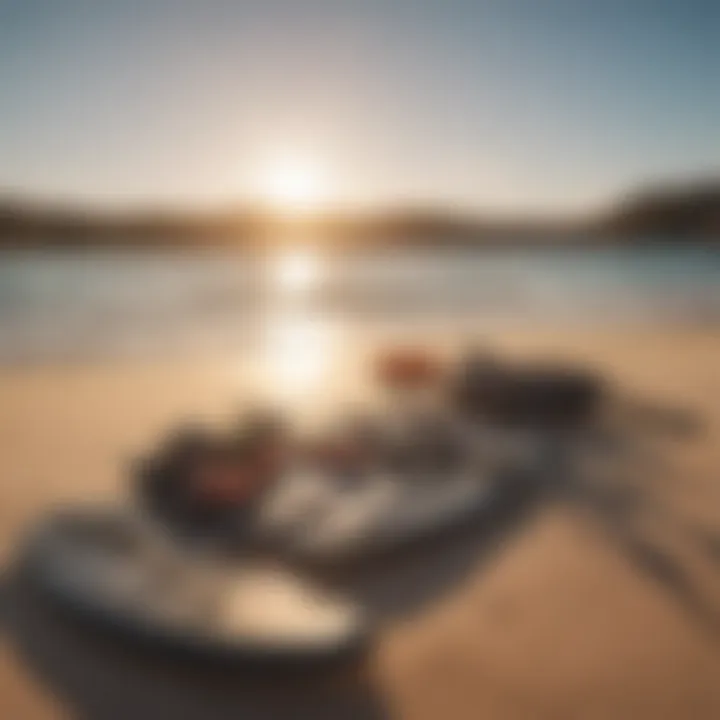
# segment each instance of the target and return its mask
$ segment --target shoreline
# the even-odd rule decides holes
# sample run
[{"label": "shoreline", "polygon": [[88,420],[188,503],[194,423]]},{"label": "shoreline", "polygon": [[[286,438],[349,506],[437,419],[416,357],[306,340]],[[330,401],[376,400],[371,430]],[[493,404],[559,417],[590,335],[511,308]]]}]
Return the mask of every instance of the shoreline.
[{"label": "shoreline", "polygon": [[[644,337],[655,340],[663,336],[692,339],[705,336],[720,335],[720,318],[670,320],[659,317],[653,321],[628,319],[624,322],[608,319],[604,321],[556,323],[539,323],[533,327],[522,321],[516,325],[505,321],[485,322],[473,320],[447,329],[447,323],[440,320],[436,323],[407,328],[395,321],[392,325],[360,326],[355,328],[350,342],[368,348],[407,344],[430,347],[435,346],[463,348],[476,343],[487,344],[491,351],[494,342],[515,344],[518,338],[523,338],[531,351],[534,344],[541,349],[555,338],[562,341],[573,338],[569,345],[574,347],[586,343],[591,346],[606,339],[620,340]],[[89,352],[85,349],[72,353],[33,353],[12,358],[0,356],[0,373],[19,373],[57,369],[76,370],[104,368],[121,370],[125,369],[167,366],[173,367],[224,366],[239,356],[260,358],[262,350],[257,342],[249,342],[229,350],[189,351],[185,348],[174,353],[169,351],[151,351],[124,352],[111,349]]]}]

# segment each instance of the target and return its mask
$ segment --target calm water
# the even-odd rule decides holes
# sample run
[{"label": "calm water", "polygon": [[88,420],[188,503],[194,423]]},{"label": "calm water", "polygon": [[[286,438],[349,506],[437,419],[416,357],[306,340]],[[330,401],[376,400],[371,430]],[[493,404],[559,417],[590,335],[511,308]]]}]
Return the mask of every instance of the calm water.
[{"label": "calm water", "polygon": [[280,343],[280,353],[292,354],[306,345],[321,343],[328,329],[396,334],[442,328],[478,331],[500,325],[541,326],[671,322],[708,324],[720,322],[720,251],[706,247],[652,248],[598,250],[409,252],[328,259],[300,250],[263,260],[228,254],[185,255],[174,252],[69,254],[11,253],[0,255],[0,362],[124,355],[167,355],[233,352],[258,342]]}]

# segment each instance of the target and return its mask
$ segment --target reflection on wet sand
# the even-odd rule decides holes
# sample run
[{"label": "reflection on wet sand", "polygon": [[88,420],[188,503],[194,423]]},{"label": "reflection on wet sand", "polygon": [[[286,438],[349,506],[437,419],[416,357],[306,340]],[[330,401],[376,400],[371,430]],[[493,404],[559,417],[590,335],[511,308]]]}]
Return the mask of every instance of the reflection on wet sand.
[{"label": "reflection on wet sand", "polygon": [[254,375],[262,399],[281,406],[298,410],[313,404],[316,399],[327,393],[340,361],[341,344],[348,339],[340,322],[313,308],[311,300],[328,270],[320,256],[308,249],[296,250],[281,253],[272,260],[267,271],[269,298],[268,308],[259,327],[258,345],[254,354]]},{"label": "reflection on wet sand", "polygon": [[341,329],[325,318],[286,308],[270,316],[264,334],[264,341],[261,350],[265,380],[268,388],[277,401],[292,404],[305,400],[322,392],[324,382],[337,355]]}]

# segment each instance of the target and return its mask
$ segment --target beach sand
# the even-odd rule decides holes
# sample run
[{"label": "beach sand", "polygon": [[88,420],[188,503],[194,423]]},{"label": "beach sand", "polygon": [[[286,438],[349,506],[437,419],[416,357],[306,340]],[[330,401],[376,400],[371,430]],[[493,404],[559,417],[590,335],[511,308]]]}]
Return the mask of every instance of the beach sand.
[{"label": "beach sand", "polygon": [[[663,462],[644,464],[642,486],[653,501],[629,524],[620,512],[582,502],[546,503],[504,534],[491,553],[484,550],[429,602],[393,619],[364,667],[364,700],[341,717],[392,717],[412,719],[586,720],[700,720],[720,717],[720,334],[712,330],[631,330],[612,332],[515,333],[489,338],[509,352],[550,354],[592,363],[613,377],[628,392],[700,413],[704,425],[696,438],[663,441],[652,454]],[[26,525],[41,512],[64,502],[103,500],[125,494],[127,461],[180,417],[224,418],[242,405],[257,388],[239,364],[217,363],[110,364],[8,368],[0,371],[0,549],[7,564]],[[229,681],[209,697],[192,691],[192,677],[156,676],[126,658],[107,660],[90,642],[64,663],[63,629],[41,630],[55,651],[34,651],[17,630],[5,634],[0,655],[0,717],[21,720],[48,718],[241,717]],[[341,363],[328,372],[324,402],[330,405],[336,393],[361,394],[362,382],[357,380],[362,354],[353,354],[356,367]],[[283,717],[279,711],[264,714],[259,700],[242,717]],[[297,703],[286,717],[321,717]]]}]

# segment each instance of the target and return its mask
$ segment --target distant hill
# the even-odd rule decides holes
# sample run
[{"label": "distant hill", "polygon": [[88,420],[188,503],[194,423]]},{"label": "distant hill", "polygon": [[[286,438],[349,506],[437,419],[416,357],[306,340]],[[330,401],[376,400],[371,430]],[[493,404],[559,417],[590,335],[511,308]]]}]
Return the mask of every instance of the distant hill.
[{"label": "distant hill", "polygon": [[0,247],[82,248],[87,247],[152,247],[175,246],[183,247],[224,246],[259,249],[296,238],[298,234],[335,248],[442,246],[453,247],[498,244],[559,243],[570,237],[568,224],[515,219],[487,219],[439,210],[411,209],[358,214],[336,214],[295,222],[284,221],[270,213],[246,209],[201,213],[145,212],[109,216],[85,213],[67,208],[50,208],[35,204],[0,201]]},{"label": "distant hill", "polygon": [[663,186],[632,195],[607,217],[601,219],[597,228],[608,233],[661,239],[677,237],[691,237],[720,239],[720,179],[701,183]]},{"label": "distant hill", "polygon": [[238,208],[214,212],[147,211],[112,215],[84,212],[77,209],[11,200],[0,201],[0,247],[82,248],[87,247],[202,247],[226,246],[262,249],[299,230],[336,248],[387,246],[447,246],[524,245],[543,246],[573,244],[592,245],[607,241],[627,242],[684,241],[690,239],[720,241],[720,180],[691,184],[663,186],[633,194],[606,213],[579,221],[556,221],[515,218],[495,219],[427,209],[411,209],[351,215],[326,216],[294,226],[258,209]]}]

